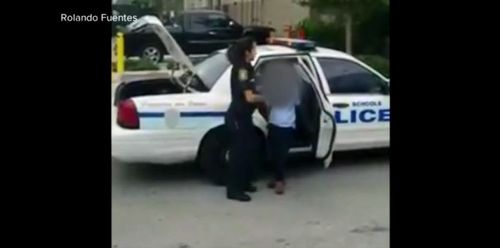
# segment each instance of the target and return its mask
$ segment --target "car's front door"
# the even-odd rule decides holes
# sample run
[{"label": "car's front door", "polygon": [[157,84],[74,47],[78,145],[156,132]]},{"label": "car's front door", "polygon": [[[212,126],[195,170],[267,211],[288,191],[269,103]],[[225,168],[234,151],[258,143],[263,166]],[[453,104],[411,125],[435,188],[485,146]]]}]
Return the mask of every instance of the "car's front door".
[{"label": "car's front door", "polygon": [[324,57],[319,57],[317,61],[319,65],[320,73],[327,85],[328,97],[334,108],[335,112],[335,117],[338,128],[336,140],[336,149],[343,150],[384,147],[388,146],[389,140],[390,102],[388,81],[364,65],[356,61],[344,59]]}]

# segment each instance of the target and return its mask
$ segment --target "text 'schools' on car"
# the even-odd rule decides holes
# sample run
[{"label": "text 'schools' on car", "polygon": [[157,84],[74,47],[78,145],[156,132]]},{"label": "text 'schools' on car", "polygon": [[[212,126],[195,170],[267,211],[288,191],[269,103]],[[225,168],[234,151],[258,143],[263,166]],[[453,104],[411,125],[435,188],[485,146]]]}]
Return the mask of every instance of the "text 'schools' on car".
[{"label": "text 'schools' on car", "polygon": [[[201,167],[214,182],[221,182],[228,155],[228,132],[224,125],[224,116],[231,100],[230,89],[230,76],[231,66],[226,57],[225,50],[219,50],[208,56],[205,60],[194,66],[166,30],[156,18],[147,16],[138,20],[138,25],[148,25],[156,31],[175,60],[187,69],[170,73],[151,74],[132,79],[124,79],[116,88],[114,99],[114,112],[117,117],[113,120],[112,135],[112,156],[118,160],[131,163],[150,163],[169,164],[196,160]],[[257,57],[252,62],[258,76],[263,64],[289,60],[297,65],[295,76],[303,85],[300,107],[309,116],[298,116],[295,140],[289,153],[308,152],[324,162],[325,168],[331,164],[333,151],[340,151],[389,147],[390,105],[389,80],[365,64],[350,55],[334,50],[317,47],[312,41],[280,38],[276,38],[268,45],[257,46]],[[253,116],[253,122],[261,137],[263,143],[267,133],[266,120],[256,110]]]}]

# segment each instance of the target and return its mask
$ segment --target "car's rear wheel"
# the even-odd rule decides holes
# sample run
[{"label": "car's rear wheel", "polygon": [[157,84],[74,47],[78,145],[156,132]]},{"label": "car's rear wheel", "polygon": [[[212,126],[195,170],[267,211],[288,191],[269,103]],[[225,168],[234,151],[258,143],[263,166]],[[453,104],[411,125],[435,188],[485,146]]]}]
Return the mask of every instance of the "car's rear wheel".
[{"label": "car's rear wheel", "polygon": [[229,152],[229,140],[227,139],[227,135],[224,136],[222,131],[215,131],[207,134],[200,149],[199,159],[199,163],[201,168],[209,179],[212,182],[217,185],[224,185],[225,183],[226,172],[228,164]]},{"label": "car's rear wheel", "polygon": [[[198,163],[210,181],[216,185],[225,185],[226,181],[227,171],[229,159],[229,135],[225,129],[219,129],[208,133],[203,142],[199,152]],[[255,157],[254,164],[250,173],[252,173],[251,178],[255,180],[259,173],[260,169],[265,166],[266,158],[266,152],[264,136],[259,134],[259,140],[257,146]]]}]

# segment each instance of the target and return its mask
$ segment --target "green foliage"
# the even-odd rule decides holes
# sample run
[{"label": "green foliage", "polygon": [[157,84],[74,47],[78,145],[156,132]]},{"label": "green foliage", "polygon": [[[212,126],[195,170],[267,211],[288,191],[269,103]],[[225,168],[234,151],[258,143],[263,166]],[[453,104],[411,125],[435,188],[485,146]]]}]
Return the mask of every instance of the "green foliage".
[{"label": "green foliage", "polygon": [[304,27],[304,31],[307,39],[312,40],[316,42],[318,46],[328,47],[333,49],[340,50],[345,50],[344,27],[343,25],[336,23],[326,23],[309,19],[306,19],[297,25]]},{"label": "green foliage", "polygon": [[355,57],[368,65],[383,75],[388,78],[390,77],[390,65],[389,60],[383,57],[375,55],[357,55]]},{"label": "green foliage", "polygon": [[[366,11],[363,17],[354,20],[352,28],[352,40],[353,54],[375,54],[387,57],[389,56],[389,9],[387,4],[380,0],[373,0],[374,4],[370,7],[370,11]],[[342,18],[342,11],[337,9],[332,9],[328,10],[324,8],[320,9],[315,5],[316,9],[313,9],[314,13],[311,17],[300,22],[298,25],[304,27],[307,38],[316,41],[318,45],[331,48],[338,50],[345,51],[345,27]],[[332,22],[328,23],[323,22],[319,17],[322,13],[337,17]],[[320,2],[336,3],[341,1],[314,0],[309,2],[318,4]]]},{"label": "green foliage", "polygon": [[338,11],[343,14],[349,14],[353,16],[358,21],[362,19],[367,15],[368,15],[376,8],[381,5],[388,6],[388,0],[301,0],[300,3],[301,5],[305,5],[315,9],[322,10],[327,13],[331,13],[333,10]]},{"label": "green foliage", "polygon": [[150,0],[133,0],[131,3],[131,5],[142,7],[149,7],[150,5]]},{"label": "green foliage", "polygon": [[390,17],[389,8],[385,5],[380,4],[371,13],[364,18],[364,20],[356,24],[353,28],[353,45],[355,54],[378,54],[387,57],[389,56],[389,44],[388,42],[390,34],[389,25],[389,15]]},{"label": "green foliage", "polygon": [[152,62],[148,59],[141,59],[139,60],[126,60],[125,63],[125,70],[128,71],[135,71],[154,70],[159,70],[159,67]]}]

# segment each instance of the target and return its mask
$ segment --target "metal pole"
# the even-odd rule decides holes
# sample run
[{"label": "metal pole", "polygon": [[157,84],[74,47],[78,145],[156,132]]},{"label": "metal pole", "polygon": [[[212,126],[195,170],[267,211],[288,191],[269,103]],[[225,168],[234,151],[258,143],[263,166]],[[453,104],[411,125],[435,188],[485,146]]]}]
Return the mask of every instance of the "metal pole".
[{"label": "metal pole", "polygon": [[124,54],[124,38],[123,33],[119,32],[118,31],[116,40],[117,56],[117,63],[116,68],[117,66],[117,72],[120,77],[123,74],[124,70],[125,57]]}]

